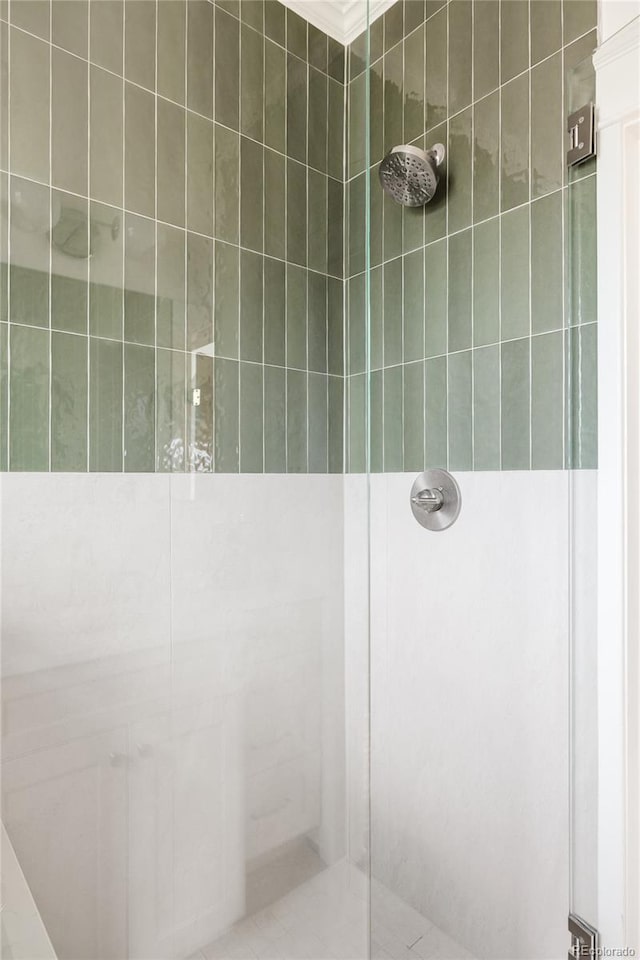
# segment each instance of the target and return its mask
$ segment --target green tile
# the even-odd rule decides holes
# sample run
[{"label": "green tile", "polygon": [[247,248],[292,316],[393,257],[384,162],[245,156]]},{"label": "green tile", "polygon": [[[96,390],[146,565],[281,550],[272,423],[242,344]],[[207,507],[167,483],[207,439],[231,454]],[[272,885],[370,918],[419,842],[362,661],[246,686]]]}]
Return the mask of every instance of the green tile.
[{"label": "green tile", "polygon": [[[383,225],[383,217],[384,193],[382,189],[371,189],[369,199],[370,203],[369,218],[369,256],[371,265],[376,266],[382,263],[383,259],[383,242],[384,238]],[[421,212],[424,218],[424,212],[420,210],[420,214]]]},{"label": "green tile", "polygon": [[344,376],[343,338],[344,334],[343,299],[343,284],[339,281],[328,277],[327,284],[327,314],[328,336],[328,373],[338,376]]},{"label": "green tile", "polygon": [[92,198],[121,207],[123,199],[123,166],[122,161],[123,139],[123,80],[98,67],[92,65],[90,69],[90,155],[89,159],[91,192]]},{"label": "green tile", "polygon": [[[214,80],[213,71],[214,7],[205,0],[187,0],[187,104],[189,108],[210,118],[214,116],[213,103]],[[235,66],[236,72],[226,77],[227,89],[234,91],[237,97],[238,88],[237,67],[237,22],[228,17],[220,11],[216,11],[216,92],[218,88],[219,68],[217,61],[219,54],[218,34],[224,31],[224,26],[218,26],[221,20],[228,20],[235,25],[235,47],[236,59],[232,62],[231,38],[227,37],[229,44],[223,54],[229,58],[229,66]],[[216,103],[216,118],[222,122],[222,117],[218,116]],[[237,123],[233,125],[237,129]]]},{"label": "green tile", "polygon": [[307,35],[308,25],[306,20],[301,17],[291,9],[287,9],[287,49],[296,56],[303,60],[307,60]]},{"label": "green tile", "polygon": [[447,362],[446,357],[439,357],[425,361],[425,459],[426,467],[447,467]]},{"label": "green tile", "polygon": [[239,211],[238,206],[240,151],[240,142],[237,134],[217,124],[215,128],[215,183],[214,206],[214,225],[216,238],[237,244],[239,240]]},{"label": "green tile", "polygon": [[344,134],[343,130],[344,110],[344,99],[343,86],[332,80],[328,81],[328,120],[327,143],[327,171],[333,177],[341,180],[343,175],[343,147]]},{"label": "green tile", "polygon": [[186,15],[187,5],[181,0],[163,0],[158,4],[157,65],[157,93],[182,105],[185,101],[185,61]]},{"label": "green tile", "polygon": [[403,471],[403,430],[399,429],[399,425],[403,423],[403,366],[384,369],[384,468],[386,472]]},{"label": "green tile", "polygon": [[[264,116],[264,88],[263,73],[264,69],[263,40],[262,36],[243,23],[240,34],[241,50],[241,101],[240,106],[241,132],[245,135],[254,139],[262,141],[264,134],[263,120]],[[249,0],[249,5],[252,9],[258,6],[256,0]]]},{"label": "green tile", "polygon": [[[87,151],[89,74],[87,62],[54,47],[51,51],[51,181],[56,187],[87,195],[88,159]],[[77,148],[82,143],[82,149]]]},{"label": "green tile", "polygon": [[287,370],[287,469],[289,473],[307,473],[307,373],[295,370]]},{"label": "green tile", "polygon": [[563,180],[564,156],[564,132],[562,100],[562,54],[558,53],[531,71],[531,164],[532,196],[536,198],[561,187]]},{"label": "green tile", "polygon": [[[158,98],[157,103],[157,219],[179,226],[185,226],[185,109]],[[193,170],[198,170],[200,158],[194,142]],[[207,210],[207,194],[206,189],[201,198],[202,207]],[[210,216],[207,233],[213,233]],[[209,128],[209,135],[212,139],[212,123]],[[191,168],[192,156],[189,152],[189,165]],[[213,164],[210,160],[210,171]]]},{"label": "green tile", "polygon": [[308,103],[308,162],[310,166],[323,172],[327,171],[328,100],[328,82],[327,76],[310,67],[309,72]]},{"label": "green tile", "polygon": [[[237,20],[217,7],[215,13],[215,75],[214,79],[215,101],[215,118],[217,122],[235,130],[239,129],[239,112],[240,94],[239,85],[240,41],[239,24]],[[196,61],[194,68],[198,66]]]},{"label": "green tile", "polygon": [[574,469],[593,469],[597,467],[597,324],[587,324],[567,330],[569,415],[567,465]]},{"label": "green tile", "polygon": [[157,345],[161,347],[185,350],[185,333],[186,313],[185,309],[186,287],[185,263],[186,243],[186,236],[183,230],[161,224],[157,226]]},{"label": "green tile", "polygon": [[124,218],[121,210],[91,201],[91,222],[100,224],[100,234],[101,242],[107,243],[111,249],[109,257],[92,257],[89,261],[89,332],[94,336],[123,339],[123,293],[124,281],[123,272]]},{"label": "green tile", "polygon": [[392,199],[389,195],[383,192],[383,210],[384,234],[383,241],[384,259],[388,260],[399,257],[403,251],[403,207]]},{"label": "green tile", "polygon": [[571,184],[568,189],[568,220],[567,225],[569,261],[568,272],[570,311],[570,324],[588,323],[597,320],[597,268],[596,177],[590,177],[582,181]]},{"label": "green tile", "polygon": [[264,31],[264,0],[245,0],[240,5],[240,15],[243,22],[245,22],[261,33]]},{"label": "green tile", "polygon": [[90,58],[93,62],[110,70],[119,75],[123,75],[123,63],[124,5],[122,0],[90,0]]},{"label": "green tile", "polygon": [[10,389],[9,462],[11,471],[47,471],[49,467],[49,356],[50,344],[48,331],[12,325],[10,331]]},{"label": "green tile", "polygon": [[328,183],[327,246],[327,266],[329,274],[336,277],[343,277],[344,273],[343,256],[344,252],[343,243],[344,194],[343,184],[329,177]]},{"label": "green tile", "polygon": [[[597,44],[597,32],[594,30],[567,46],[563,51],[564,79],[563,115],[567,115],[578,109],[585,103],[596,99],[596,82],[593,61],[593,54]],[[595,157],[574,167],[564,167],[564,180],[571,182],[585,177],[595,172],[597,162]],[[567,136],[563,129],[563,137]]]},{"label": "green tile", "polygon": [[472,5],[471,0],[455,0],[449,7],[449,116],[453,115],[468,105],[472,100],[472,73],[473,69],[472,48]]},{"label": "green tile", "polygon": [[217,358],[214,362],[215,404],[214,420],[215,428],[215,471],[225,473],[234,473],[239,471],[239,365],[237,361]]},{"label": "green tile", "polygon": [[[214,165],[213,150],[214,128],[212,122],[193,113],[187,113],[187,226],[193,231],[211,236],[214,230],[213,221],[213,197]],[[158,203],[160,215],[160,167],[158,173]],[[176,188],[184,185],[182,178],[177,175]],[[179,205],[176,212],[180,212]]]},{"label": "green tile", "polygon": [[563,197],[560,191],[534,202],[531,206],[531,306],[532,332],[537,333],[560,329],[564,326],[563,309],[563,239],[562,216]]},{"label": "green tile", "polygon": [[437,12],[427,23],[426,28],[426,125],[427,129],[431,128],[445,120],[447,115],[447,11],[446,7]]},{"label": "green tile", "polygon": [[125,174],[124,178],[125,206],[131,211],[153,217],[155,212],[155,102],[153,94],[139,88],[130,83],[125,83]]},{"label": "green tile", "polygon": [[474,346],[495,343],[499,340],[500,326],[500,220],[496,218],[474,227],[473,236],[474,253],[473,308],[473,330]]},{"label": "green tile", "polygon": [[345,81],[345,48],[336,40],[330,36],[328,38],[328,72],[330,77],[343,85]]},{"label": "green tile", "polygon": [[426,17],[426,11],[425,0],[404,0],[404,32],[406,37],[410,34],[423,23]]},{"label": "green tile", "polygon": [[10,17],[12,23],[27,31],[45,39],[49,39],[50,19],[50,5],[48,0],[12,0],[10,8]]},{"label": "green tile", "polygon": [[530,469],[530,340],[525,338],[502,344],[501,365],[501,434],[502,470]]},{"label": "green tile", "polygon": [[473,382],[474,450],[473,465],[475,470],[500,470],[500,349],[498,344],[473,350]]},{"label": "green tile", "polygon": [[265,258],[264,265],[264,363],[285,366],[286,334],[286,311],[285,264],[281,261]]},{"label": "green tile", "polygon": [[66,276],[59,274],[53,274],[51,280],[51,325],[53,329],[80,334],[87,334],[88,308],[88,286],[86,272],[86,261],[80,271],[80,276],[84,272],[84,278]]},{"label": "green tile", "polygon": [[10,99],[10,161],[12,174],[45,182],[49,181],[49,123],[50,101],[49,93],[50,47],[42,41],[13,28],[10,31],[10,52],[11,62],[9,95]]},{"label": "green tile", "polygon": [[289,54],[287,61],[287,155],[301,162],[306,162],[307,156],[307,107],[308,85],[308,68],[306,63]]},{"label": "green tile", "polygon": [[[501,91],[501,133],[502,155],[501,159],[502,173],[501,209],[506,210],[523,203],[529,201],[529,77],[527,73],[504,86]],[[516,3],[520,0],[511,0]]]},{"label": "green tile", "polygon": [[404,207],[402,212],[403,214],[403,250],[407,252],[424,247],[424,209],[420,207],[414,208]]},{"label": "green tile", "polygon": [[312,371],[326,373],[327,369],[327,286],[326,277],[320,274],[309,271],[308,277],[308,368]]},{"label": "green tile", "polygon": [[230,358],[238,358],[239,327],[239,249],[234,246],[218,242],[215,246],[215,267],[214,330],[215,355]]},{"label": "green tile", "polygon": [[421,249],[403,257],[403,358],[405,362],[424,358],[425,301],[424,286],[424,255]]},{"label": "green tile", "polygon": [[480,99],[498,87],[500,82],[499,69],[500,62],[499,53],[500,36],[499,31],[500,8],[499,0],[475,0],[474,7],[474,94],[476,99]]},{"label": "green tile", "polygon": [[326,34],[312,24],[309,24],[308,33],[308,41],[309,63],[318,70],[327,73],[327,54],[328,50],[327,43],[328,38]]},{"label": "green tile", "polygon": [[408,471],[422,471],[424,466],[425,412],[424,387],[424,361],[418,361],[405,364],[403,370],[404,374],[403,385],[403,415],[404,451],[403,470]]},{"label": "green tile", "polygon": [[[364,71],[366,65],[367,55],[367,32],[363,31],[359,36],[355,38],[349,48],[349,82],[351,82]],[[380,17],[381,23],[382,39],[381,48],[378,52],[378,57],[381,56],[383,43],[383,21]],[[371,56],[371,61],[378,58]]]},{"label": "green tile", "polygon": [[404,13],[404,9],[402,0],[397,0],[385,13],[383,17],[384,29],[384,46],[385,52],[402,40],[404,33],[404,24],[403,19]]},{"label": "green tile", "polygon": [[348,187],[348,206],[349,216],[348,235],[349,239],[348,262],[348,271],[351,276],[364,271],[365,267],[365,247],[366,235],[365,212],[366,193],[365,186],[365,175],[362,174],[349,182]]},{"label": "green tile", "polygon": [[328,187],[328,177],[311,169],[308,173],[308,265],[312,269],[323,273],[327,273],[327,247],[328,213],[327,203]]},{"label": "green tile", "polygon": [[[446,170],[434,196],[425,209],[425,242],[429,243],[445,236],[447,232],[447,215],[448,203]],[[445,123],[430,131],[428,139],[430,144],[438,142],[448,144],[448,124]]]},{"label": "green tile", "polygon": [[125,221],[125,243],[124,338],[128,342],[151,345],[155,344],[155,225],[153,221],[127,213]]},{"label": "green tile", "polygon": [[[155,47],[156,25],[156,5],[148,2],[126,2],[124,6],[125,10],[125,77],[130,80],[149,89],[155,89]],[[190,7],[195,5],[191,0]]]},{"label": "green tile", "polygon": [[374,473],[380,473],[384,471],[384,370],[375,370],[369,375],[368,406],[368,420],[369,426],[367,439],[369,450],[369,470]]},{"label": "green tile", "polygon": [[261,473],[263,469],[263,421],[264,417],[263,404],[263,368],[260,364],[248,363],[240,363],[240,473]]},{"label": "green tile", "polygon": [[309,473],[326,473],[328,468],[328,377],[320,373],[310,373],[308,383],[308,399],[309,407],[308,441]]},{"label": "green tile", "polygon": [[264,468],[266,473],[286,473],[286,370],[281,367],[265,366],[264,371]]},{"label": "green tile", "polygon": [[370,354],[370,369],[376,369],[383,366],[384,333],[383,286],[383,267],[379,266],[370,272],[369,286],[369,332]]},{"label": "green tile", "polygon": [[562,9],[561,0],[530,0],[531,61],[532,65],[538,63],[560,49],[562,45]]},{"label": "green tile", "polygon": [[344,459],[344,381],[342,377],[329,376],[328,381],[328,472],[342,474],[345,468]]},{"label": "green tile", "polygon": [[403,123],[404,80],[403,75],[403,45],[396,45],[384,56],[384,92],[383,96],[384,114],[384,147],[385,153],[395,145],[404,143]]},{"label": "green tile", "polygon": [[348,355],[348,371],[350,375],[363,372],[366,368],[366,339],[367,335],[366,318],[366,274],[361,274],[349,280],[348,285],[348,306],[349,326]]},{"label": "green tile", "polygon": [[306,270],[292,265],[287,265],[286,316],[286,366],[305,370],[307,367],[307,283]]},{"label": "green tile", "polygon": [[118,472],[122,470],[123,448],[123,413],[122,409],[123,387],[123,344],[111,341],[97,339],[90,337],[90,381],[89,452],[89,470],[96,472]]},{"label": "green tile", "polygon": [[124,344],[124,472],[155,472],[155,353],[154,348],[133,344]]},{"label": "green tile", "polygon": [[264,151],[261,145],[242,137],[240,151],[241,155],[240,214],[240,241],[242,246],[258,251],[263,251],[263,210],[264,172],[263,155]]},{"label": "green tile", "polygon": [[516,338],[529,334],[529,274],[530,270],[529,221],[529,207],[525,206],[501,217],[501,336],[503,340]]},{"label": "green tile", "polygon": [[240,6],[241,0],[215,0],[216,5],[218,6],[227,13],[237,19],[240,19]]},{"label": "green tile", "polygon": [[245,360],[250,360],[260,364],[263,359],[263,258],[259,255],[244,250],[240,251],[240,359]]},{"label": "green tile", "polygon": [[472,222],[472,108],[468,108],[451,120],[449,126],[448,181],[449,186],[448,193],[448,229],[450,233],[463,229]]},{"label": "green tile", "polygon": [[286,55],[285,50],[266,39],[264,53],[265,76],[264,81],[265,120],[265,144],[284,154],[286,147]]},{"label": "green tile", "polygon": [[447,347],[447,243],[446,239],[430,245],[425,248],[425,356],[430,357],[445,354]]},{"label": "green tile", "polygon": [[363,473],[367,468],[367,379],[363,373],[352,377],[348,377],[346,383],[348,406],[347,424],[348,430],[348,469],[350,473]]},{"label": "green tile", "polygon": [[499,192],[500,164],[499,129],[499,95],[497,91],[474,105],[474,156],[473,179],[473,219],[476,223],[494,216],[499,212],[500,197]]},{"label": "green tile", "polygon": [[207,238],[188,233],[187,241],[187,350],[199,350],[209,348],[213,341],[213,283],[214,249],[213,242]]},{"label": "green tile", "polygon": [[467,230],[449,238],[448,306],[448,348],[449,352],[465,349],[472,345],[472,230]]},{"label": "green tile", "polygon": [[285,45],[286,31],[286,8],[277,0],[265,0],[264,16],[265,34],[268,38],[283,46]]},{"label": "green tile", "polygon": [[9,29],[6,22],[0,20],[0,169],[5,171],[9,169],[9,158],[8,153],[9,145],[9,60],[8,39]]},{"label": "green tile", "polygon": [[8,323],[2,322],[0,326],[0,471],[5,472],[8,468]]},{"label": "green tile", "polygon": [[533,337],[531,343],[531,425],[532,469],[563,469],[563,423],[564,419],[563,382],[564,363],[563,348],[564,333],[560,331],[554,333]]},{"label": "green tile", "polygon": [[528,3],[521,0],[501,0],[501,82],[504,83],[526,70],[529,65],[529,43],[528,34],[529,28]]},{"label": "green tile", "polygon": [[402,259],[399,258],[384,264],[384,363],[385,367],[402,362],[402,329],[403,325],[402,312]]},{"label": "green tile", "polygon": [[567,44],[591,30],[597,25],[597,5],[596,0],[563,0],[563,27],[564,35],[563,42]]},{"label": "green tile", "polygon": [[[404,82],[403,86],[404,100],[404,142],[410,142],[424,133],[425,123],[425,28],[422,26],[409,35],[404,44]],[[416,0],[411,0],[411,6],[418,6]]]},{"label": "green tile", "polygon": [[471,470],[473,465],[472,390],[472,351],[448,355],[448,394],[449,466],[451,470]]},{"label": "green tile", "polygon": [[[384,61],[382,58],[369,69],[369,139],[370,163],[379,163],[385,154],[384,113]],[[364,123],[360,108],[359,125],[364,138]],[[360,150],[364,149],[362,141],[358,141],[360,145]],[[350,89],[354,87],[355,83],[351,83]],[[353,140],[353,132],[350,136]]]},{"label": "green tile", "polygon": [[46,243],[30,248],[29,267],[22,265],[23,256],[19,249],[25,233],[20,228],[23,218],[28,230],[32,221],[38,224],[37,229],[48,228],[49,218],[49,190],[43,186],[12,178],[12,211],[10,235],[11,249],[9,272],[9,291],[11,320],[16,323],[45,327],[49,325],[49,257]]},{"label": "green tile", "polygon": [[157,472],[183,472],[185,468],[186,426],[186,380],[185,353],[161,349],[157,353]]},{"label": "green tile", "polygon": [[[188,368],[187,438],[187,469],[191,472],[212,472],[214,468],[214,418],[218,416],[217,406],[214,414],[214,362],[215,364],[215,387],[217,392],[220,381],[224,382],[224,375],[219,375],[218,363],[233,363],[233,361],[214,361],[210,356],[196,355],[190,360]],[[228,413],[229,419],[229,429],[234,431],[233,440],[236,452],[235,471],[237,466],[238,421],[237,414],[237,376],[235,382],[235,417],[230,405]],[[194,403],[194,393],[199,390],[199,404]]]},{"label": "green tile", "polygon": [[305,166],[289,159],[287,165],[287,216],[286,220],[287,232],[287,260],[304,266],[307,262],[307,179]]},{"label": "green tile", "polygon": [[68,471],[83,472],[87,470],[87,396],[88,338],[54,332],[51,341],[51,470],[58,472]]},{"label": "green tile", "polygon": [[55,0],[51,6],[51,23],[52,41],[55,45],[63,48],[86,60],[88,56],[88,0]]}]

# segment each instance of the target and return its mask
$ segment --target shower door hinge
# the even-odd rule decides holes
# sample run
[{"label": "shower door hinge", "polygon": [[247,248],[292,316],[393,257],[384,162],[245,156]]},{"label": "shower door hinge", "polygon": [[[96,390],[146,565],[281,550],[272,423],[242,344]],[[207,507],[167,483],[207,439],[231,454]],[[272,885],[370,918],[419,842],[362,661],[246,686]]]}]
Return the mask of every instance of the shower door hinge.
[{"label": "shower door hinge", "polygon": [[568,921],[568,927],[571,941],[568,956],[568,960],[579,960],[579,958],[594,958],[598,956],[598,930],[578,916],[573,914],[569,914]]},{"label": "shower door hinge", "polygon": [[571,114],[568,119],[569,148],[567,154],[567,165],[571,166],[581,163],[595,155],[595,115],[594,104],[590,102]]}]

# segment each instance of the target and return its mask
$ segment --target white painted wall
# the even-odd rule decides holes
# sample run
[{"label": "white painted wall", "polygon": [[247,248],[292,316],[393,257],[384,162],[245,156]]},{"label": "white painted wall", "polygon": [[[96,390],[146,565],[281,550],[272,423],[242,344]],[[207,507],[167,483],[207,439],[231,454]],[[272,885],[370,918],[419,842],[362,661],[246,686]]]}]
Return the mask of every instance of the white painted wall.
[{"label": "white painted wall", "polygon": [[[375,876],[478,956],[490,958],[545,958],[563,955],[567,941],[569,834],[568,812],[569,658],[569,475],[565,472],[456,473],[464,498],[461,516],[452,529],[435,534],[422,529],[411,516],[408,500],[413,474],[371,476],[371,677],[372,861]],[[346,568],[351,565],[352,547],[362,541],[361,478],[346,477]],[[594,516],[594,474],[582,474],[582,505]],[[348,623],[363,600],[347,594]]]},{"label": "white painted wall", "polygon": [[183,957],[212,939],[244,911],[245,864],[301,833],[311,837],[328,863],[344,854],[344,696],[342,478],[327,476],[214,476],[9,474],[2,477],[0,493],[2,512],[3,820],[58,954],[90,957]]}]

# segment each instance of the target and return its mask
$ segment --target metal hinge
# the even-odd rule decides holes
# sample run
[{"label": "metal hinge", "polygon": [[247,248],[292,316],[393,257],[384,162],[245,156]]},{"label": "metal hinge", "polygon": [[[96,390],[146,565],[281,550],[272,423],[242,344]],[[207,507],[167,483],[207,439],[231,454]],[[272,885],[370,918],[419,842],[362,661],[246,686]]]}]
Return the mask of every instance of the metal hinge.
[{"label": "metal hinge", "polygon": [[568,927],[571,939],[570,948],[568,954],[568,960],[579,960],[579,958],[594,958],[598,956],[598,930],[578,916],[573,914],[569,914],[568,921]]},{"label": "metal hinge", "polygon": [[594,104],[590,102],[571,114],[568,118],[567,128],[569,136],[569,148],[567,154],[567,164],[571,166],[581,163],[595,155],[595,113]]}]

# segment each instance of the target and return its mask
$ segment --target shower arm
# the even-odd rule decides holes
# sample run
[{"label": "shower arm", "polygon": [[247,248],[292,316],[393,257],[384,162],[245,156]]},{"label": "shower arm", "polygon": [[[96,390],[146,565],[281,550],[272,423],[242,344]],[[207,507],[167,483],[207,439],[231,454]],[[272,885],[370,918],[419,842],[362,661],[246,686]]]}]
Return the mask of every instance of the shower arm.
[{"label": "shower arm", "polygon": [[421,491],[416,495],[411,498],[411,502],[417,506],[421,507],[430,513],[441,509],[444,502],[444,496],[441,488],[428,488]]}]

